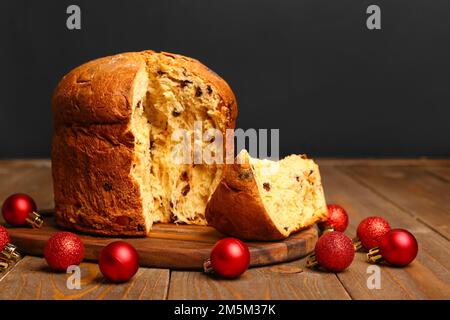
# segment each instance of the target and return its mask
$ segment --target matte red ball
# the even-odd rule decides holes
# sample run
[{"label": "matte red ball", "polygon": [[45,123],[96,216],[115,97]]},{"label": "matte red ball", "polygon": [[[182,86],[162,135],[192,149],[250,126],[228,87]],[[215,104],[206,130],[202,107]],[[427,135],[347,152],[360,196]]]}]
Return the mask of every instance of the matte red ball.
[{"label": "matte red ball", "polygon": [[5,245],[10,242],[9,234],[6,228],[0,225],[0,252],[4,249]]},{"label": "matte red ball", "polygon": [[345,270],[353,261],[355,253],[354,245],[351,239],[343,233],[338,231],[334,231],[326,233],[320,237],[315,246],[315,253],[316,259],[320,266],[328,271],[337,272]]},{"label": "matte red ball", "polygon": [[17,193],[10,196],[4,201],[2,208],[2,213],[4,218],[6,222],[13,226],[20,226],[24,225],[29,214],[34,211],[37,211],[37,207],[35,201],[31,197],[26,194],[21,193]]},{"label": "matte red ball", "polygon": [[334,204],[327,205],[328,211],[328,217],[326,221],[319,223],[319,228],[323,230],[328,229],[326,228],[331,228],[335,231],[343,232],[347,229],[349,222],[348,215],[344,208],[343,209],[340,205]]},{"label": "matte red ball", "polygon": [[360,240],[361,244],[366,250],[370,250],[372,248],[379,246],[381,240],[384,236],[391,228],[388,222],[384,218],[377,216],[374,216],[363,219],[358,226],[357,231],[357,236]]},{"label": "matte red ball", "polygon": [[84,245],[82,241],[76,234],[69,232],[57,232],[48,240],[45,246],[44,251],[44,256],[49,266],[55,271],[66,271],[70,265],[79,265],[84,257]]},{"label": "matte red ball", "polygon": [[246,271],[250,263],[250,253],[247,245],[238,239],[229,237],[231,238],[225,238],[217,242],[211,252],[210,258],[212,267],[215,272],[222,277],[227,278],[234,278],[238,277]]},{"label": "matte red ball", "polygon": [[383,237],[380,243],[379,247],[381,256],[389,263],[395,266],[403,267],[409,264],[414,260],[417,255],[418,251],[418,244],[416,239],[409,231],[402,229],[392,229]]},{"label": "matte red ball", "polygon": [[113,282],[125,282],[132,278],[135,275],[139,268],[139,261],[138,254],[135,248],[127,242],[121,241],[115,241],[104,247],[100,253],[99,260],[99,267],[104,277]]}]

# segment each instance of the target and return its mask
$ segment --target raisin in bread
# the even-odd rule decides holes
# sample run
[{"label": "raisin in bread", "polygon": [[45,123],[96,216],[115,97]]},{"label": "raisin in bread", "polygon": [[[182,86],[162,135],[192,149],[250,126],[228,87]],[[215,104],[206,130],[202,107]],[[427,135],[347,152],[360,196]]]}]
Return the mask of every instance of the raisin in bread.
[{"label": "raisin in bread", "polygon": [[120,54],[95,60],[74,69],[62,79],[55,90],[52,101],[52,108],[54,116],[54,132],[52,148],[52,165],[56,221],[61,226],[95,234],[143,236],[148,233],[154,222],[179,222],[206,225],[205,210],[208,199],[223,176],[223,166],[214,164],[175,164],[171,158],[171,151],[177,143],[171,136],[177,129],[184,129],[192,133],[195,121],[202,123],[203,131],[213,128],[223,131],[234,127],[237,111],[235,98],[227,83],[216,74],[196,60],[175,54],[146,51]]},{"label": "raisin in bread", "polygon": [[223,179],[212,196],[207,206],[206,215],[208,223],[223,233],[244,239],[253,240],[274,240],[286,238],[292,233],[312,225],[327,218],[328,214],[318,166],[312,160],[300,155],[291,155],[279,161],[263,160],[251,158],[246,150],[242,150],[236,158],[235,163],[228,166]]}]

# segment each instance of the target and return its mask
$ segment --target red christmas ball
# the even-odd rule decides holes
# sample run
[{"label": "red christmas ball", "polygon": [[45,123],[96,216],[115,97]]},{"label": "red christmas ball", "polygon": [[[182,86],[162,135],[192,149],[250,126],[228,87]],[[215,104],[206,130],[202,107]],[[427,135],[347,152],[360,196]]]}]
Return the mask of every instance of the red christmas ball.
[{"label": "red christmas ball", "polygon": [[395,266],[403,267],[407,265],[413,261],[417,255],[418,251],[418,244],[416,239],[409,231],[402,229],[392,229],[384,236],[380,242],[379,247],[380,253],[383,258],[389,263]]},{"label": "red christmas ball", "polygon": [[338,231],[335,231],[326,233],[320,237],[315,246],[315,256],[318,263],[321,267],[329,271],[338,272],[342,271],[350,265],[354,259],[355,251],[353,243],[351,239],[343,233]]},{"label": "red christmas ball", "polygon": [[384,218],[376,216],[372,216],[362,220],[358,226],[357,231],[357,235],[363,247],[368,250],[375,247],[379,246],[381,240],[391,228],[388,222]]},{"label": "red christmas ball", "polygon": [[57,232],[48,240],[45,246],[44,251],[44,256],[48,264],[53,270],[58,271],[66,271],[70,265],[79,265],[84,257],[84,247],[83,243],[79,237],[75,234],[70,232]]},{"label": "red christmas ball", "polygon": [[340,206],[336,204],[330,204],[327,206],[329,215],[326,221],[319,223],[319,228],[322,230],[328,229],[332,229],[336,231],[344,232],[349,224],[349,220],[347,212]]},{"label": "red christmas ball", "polygon": [[0,225],[0,252],[4,249],[5,245],[10,242],[9,234],[6,228]]},{"label": "red christmas ball", "polygon": [[4,201],[2,208],[2,213],[4,218],[6,222],[13,226],[20,226],[24,225],[29,214],[38,210],[35,202],[30,196],[21,193],[17,193],[10,196]]},{"label": "red christmas ball", "polygon": [[128,243],[123,241],[115,241],[104,247],[100,253],[99,260],[99,267],[104,277],[113,282],[125,282],[132,278],[135,275],[139,268],[139,261],[138,254],[134,247]]},{"label": "red christmas ball", "polygon": [[229,237],[231,238],[225,238],[217,242],[211,252],[210,259],[213,270],[219,275],[225,278],[234,278],[238,277],[246,271],[250,263],[250,253],[247,245],[238,239]]}]

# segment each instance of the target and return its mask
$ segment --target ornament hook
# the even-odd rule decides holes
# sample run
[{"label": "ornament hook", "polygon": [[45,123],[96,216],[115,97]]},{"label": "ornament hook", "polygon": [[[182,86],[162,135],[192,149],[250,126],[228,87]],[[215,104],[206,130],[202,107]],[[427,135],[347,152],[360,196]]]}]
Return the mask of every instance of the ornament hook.
[{"label": "ornament hook", "polygon": [[16,246],[10,243],[7,243],[1,253],[7,260],[12,260],[10,261],[16,262],[21,259],[21,256],[19,252],[18,251]]},{"label": "ornament hook", "polygon": [[383,259],[382,255],[378,253],[381,251],[380,250],[379,247],[375,247],[371,249],[370,249],[368,253],[367,254],[367,261],[371,263],[378,263],[382,261]]},{"label": "ornament hook", "polygon": [[314,254],[310,254],[307,258],[306,265],[307,268],[312,268],[317,266],[318,264],[318,262],[317,262],[315,253],[312,253]]}]

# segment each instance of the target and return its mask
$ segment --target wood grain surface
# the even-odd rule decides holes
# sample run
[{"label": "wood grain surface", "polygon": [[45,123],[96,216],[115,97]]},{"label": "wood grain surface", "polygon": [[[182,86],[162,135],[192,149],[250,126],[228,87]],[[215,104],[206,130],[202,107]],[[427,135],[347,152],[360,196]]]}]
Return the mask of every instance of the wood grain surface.
[{"label": "wood grain surface", "polygon": [[86,299],[92,300],[101,299],[165,299],[169,282],[169,270],[159,269],[140,268],[136,275],[128,283],[116,284],[110,283],[103,278],[97,265],[92,263],[83,263],[80,265],[81,281],[81,289],[69,289],[67,282],[72,274],[62,273],[56,273],[51,271],[44,259],[32,257],[24,257],[3,281],[1,281],[1,299],[11,299],[15,300],[22,299],[32,300],[53,299],[59,300]]},{"label": "wood grain surface", "polygon": [[[450,243],[448,237],[450,218],[449,202],[450,188],[450,160],[444,159],[434,160],[422,159],[319,159],[327,203],[338,203],[346,208],[350,217],[350,224],[346,234],[353,238],[358,224],[364,217],[375,215],[383,216],[395,227],[405,228],[413,232],[419,243],[419,253],[417,259],[407,268],[395,268],[385,265],[380,266],[381,284],[380,289],[369,289],[367,285],[369,264],[365,260],[365,253],[358,252],[353,263],[346,271],[335,274],[305,268],[305,259],[264,267],[251,268],[239,279],[227,280],[211,277],[195,271],[180,271],[165,269],[140,268],[138,275],[130,282],[119,285],[109,284],[102,278],[95,263],[86,262],[81,265],[82,281],[82,290],[68,290],[66,284],[69,274],[49,272],[43,258],[27,256],[7,272],[0,274],[0,299],[308,299],[450,299]],[[36,199],[39,207],[51,211],[53,202],[49,160],[9,160],[0,162],[0,199],[1,203],[9,194],[16,192],[27,192]],[[180,231],[179,238],[187,236]]]},{"label": "wood grain surface", "polygon": [[348,212],[350,219],[350,225],[347,231],[347,235],[356,237],[356,229],[360,221],[366,217],[375,215],[383,217],[388,220],[393,228],[404,228],[410,230],[416,237],[419,243],[419,252],[415,261],[410,265],[404,268],[396,268],[388,266],[380,266],[381,282],[381,288],[372,290],[368,289],[366,284],[368,276],[367,269],[369,265],[365,260],[365,253],[357,253],[356,258],[348,272],[337,274],[343,285],[353,297],[360,299],[434,299],[441,298],[450,299],[450,247],[447,240],[415,219],[407,212],[383,198],[364,185],[359,183],[346,174],[347,169],[343,170],[337,170],[333,168],[323,167],[321,173],[325,176],[324,187],[328,192],[327,201],[341,204]]},{"label": "wood grain surface", "polygon": [[313,270],[309,270],[304,267],[305,263],[305,258],[294,262],[274,266],[250,269],[238,279],[233,280],[229,280],[210,277],[200,272],[187,272],[173,271],[171,274],[171,285],[169,290],[168,299],[193,299],[206,300],[229,299],[259,299],[263,300],[274,299],[283,299],[288,300],[303,299],[336,299],[345,300],[350,299],[350,296],[343,287],[335,274]]},{"label": "wood grain surface", "polygon": [[422,168],[415,168],[399,166],[394,168],[390,167],[379,167],[355,166],[350,169],[346,168],[346,172],[361,183],[369,188],[375,193],[383,197],[386,202],[394,203],[402,209],[423,222],[440,233],[448,239],[450,239],[450,201],[449,182],[441,179],[438,179]]}]

